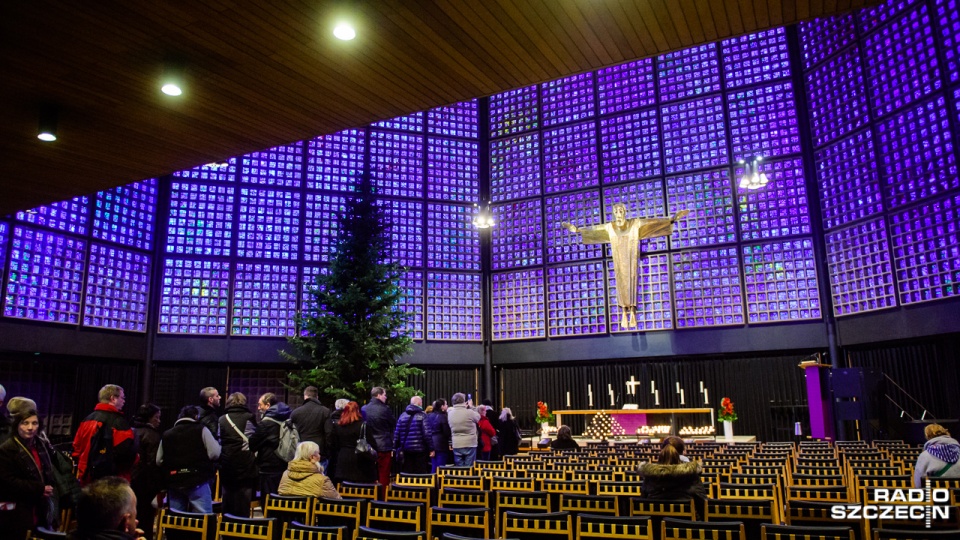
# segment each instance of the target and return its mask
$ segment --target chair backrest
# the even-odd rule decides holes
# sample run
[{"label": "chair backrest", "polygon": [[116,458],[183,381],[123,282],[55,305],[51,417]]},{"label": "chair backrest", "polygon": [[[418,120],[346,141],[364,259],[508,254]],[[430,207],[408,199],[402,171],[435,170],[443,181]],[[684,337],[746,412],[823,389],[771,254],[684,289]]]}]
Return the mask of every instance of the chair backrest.
[{"label": "chair backrest", "polygon": [[656,536],[660,534],[661,522],[665,517],[672,517],[692,521],[696,519],[696,512],[693,500],[660,500],[637,497],[630,497],[628,515],[637,517],[642,516],[650,516],[651,524]]},{"label": "chair backrest", "polygon": [[507,467],[507,462],[500,460],[495,461],[487,460],[475,460],[473,466],[476,470],[483,469],[490,469],[505,470]]},{"label": "chair backrest", "polygon": [[501,492],[495,492],[495,507],[497,513],[495,519],[496,525],[496,529],[499,535],[504,535],[501,526],[504,512],[508,510],[530,513],[534,512],[543,513],[549,513],[552,509],[550,497],[546,492],[538,492],[503,491]]},{"label": "chair backrest", "polygon": [[573,529],[571,517],[568,512],[538,513],[533,513],[505,511],[498,534],[507,537],[513,537],[521,539],[533,537],[540,539],[551,537],[566,540],[573,540]]},{"label": "chair backrest", "polygon": [[490,479],[490,490],[494,492],[501,491],[535,491],[537,486],[535,478],[519,478],[500,476],[495,476]]},{"label": "chair backrest", "polygon": [[766,524],[761,526],[761,540],[855,540],[854,532],[852,527],[847,526],[825,527],[780,525]]},{"label": "chair backrest", "polygon": [[618,502],[616,496],[597,496],[582,494],[577,494],[561,493],[559,500],[559,505],[556,507],[558,511],[566,511],[575,516],[580,513],[614,515],[618,515]]},{"label": "chair backrest", "polygon": [[484,478],[479,475],[445,475],[441,477],[440,482],[441,488],[469,489],[480,490],[484,490]]},{"label": "chair backrest", "polygon": [[366,499],[337,499],[317,498],[314,503],[313,514],[315,522],[322,523],[326,526],[346,526],[345,539],[350,540],[363,522]]},{"label": "chair backrest", "polygon": [[516,539],[505,539],[487,538],[479,539],[472,537],[468,537],[462,536],[452,533],[443,533],[439,538],[442,540],[518,540]]},{"label": "chair backrest", "polygon": [[384,530],[362,526],[358,530],[355,540],[428,540],[426,531],[402,531]]},{"label": "chair backrest", "polygon": [[342,497],[349,498],[356,498],[372,500],[379,500],[381,485],[377,483],[356,483],[344,481],[340,483],[338,491]]},{"label": "chair backrest", "polygon": [[705,522],[679,519],[675,518],[664,518],[661,523],[660,540],[745,540],[745,529],[743,522],[725,522],[719,521]]},{"label": "chair backrest", "polygon": [[818,487],[796,486],[790,486],[787,491],[787,500],[802,501],[821,501],[844,502],[849,501],[849,491],[847,486],[839,485],[841,486]]},{"label": "chair backrest", "polygon": [[394,484],[402,486],[422,487],[435,488],[437,485],[437,475],[433,474],[422,474],[400,473],[395,477]]},{"label": "chair backrest", "polygon": [[347,537],[347,526],[309,526],[297,521],[284,523],[282,540],[352,540],[352,537]]},{"label": "chair backrest", "polygon": [[313,497],[303,496],[289,496],[274,494],[268,494],[263,511],[264,517],[277,517],[280,522],[284,522],[297,520],[303,523],[312,523]]},{"label": "chair backrest", "polygon": [[465,466],[445,465],[437,467],[437,476],[441,479],[446,476],[472,476],[476,474],[472,466]]},{"label": "chair backrest", "polygon": [[594,539],[653,540],[652,520],[648,517],[615,516],[591,514],[581,514],[576,516],[575,537],[579,540]]},{"label": "chair backrest", "polygon": [[449,508],[433,507],[430,512],[430,516],[427,531],[431,539],[436,538],[445,533],[464,534],[465,536],[482,537],[492,536],[494,531],[490,508]]},{"label": "chair backrest", "polygon": [[445,488],[440,490],[438,497],[438,506],[446,508],[453,507],[491,507],[490,502],[490,492],[482,490],[469,490],[450,488]]},{"label": "chair backrest", "polygon": [[157,538],[162,538],[165,531],[173,530],[188,533],[190,537],[200,540],[213,540],[216,534],[217,520],[217,514],[194,513],[182,512],[163,507],[160,512],[159,524]]},{"label": "chair backrest", "polygon": [[[833,506],[838,503],[830,502],[787,500],[784,515],[785,520],[788,525],[804,525],[825,527],[848,526],[854,529],[854,535],[857,540],[863,540],[863,527],[860,519],[851,519],[837,520],[833,514]],[[854,503],[844,503],[849,505]]]},{"label": "chair backrest", "polygon": [[771,484],[737,484],[721,483],[719,487],[719,499],[726,499],[770,501],[773,513],[770,518],[772,523],[780,523],[781,499],[781,493],[779,485]]},{"label": "chair backrest", "polygon": [[838,474],[792,474],[790,478],[790,485],[795,486],[819,487],[836,486],[841,486],[845,485],[846,478],[842,475]]},{"label": "chair backrest", "polygon": [[386,500],[397,502],[409,502],[422,503],[428,506],[431,506],[431,500],[432,488],[425,486],[404,486],[396,484],[392,484],[387,488]]},{"label": "chair backrest", "polygon": [[278,527],[276,518],[250,518],[240,517],[229,514],[223,514],[220,519],[217,528],[217,540],[230,539],[259,540],[274,540],[275,528]]},{"label": "chair backrest", "polygon": [[743,523],[749,539],[759,538],[761,525],[765,523],[778,523],[778,511],[772,498],[764,500],[760,499],[722,499],[707,499],[706,503],[705,516],[706,521],[734,521]]},{"label": "chair backrest", "polygon": [[38,527],[28,533],[27,540],[62,540],[67,538],[67,533],[50,530],[42,527]]},{"label": "chair backrest", "polygon": [[425,531],[423,524],[425,520],[425,506],[420,503],[395,502],[368,501],[366,519],[366,526],[374,529],[397,531]]}]

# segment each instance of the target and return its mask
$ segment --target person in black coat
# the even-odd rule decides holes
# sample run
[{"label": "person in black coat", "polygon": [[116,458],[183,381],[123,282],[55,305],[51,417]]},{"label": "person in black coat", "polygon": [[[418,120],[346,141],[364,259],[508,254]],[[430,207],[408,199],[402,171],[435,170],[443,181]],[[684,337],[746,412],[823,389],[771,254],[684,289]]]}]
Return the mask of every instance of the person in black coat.
[{"label": "person in black coat", "polygon": [[404,473],[417,474],[430,474],[430,459],[435,456],[432,447],[432,438],[428,433],[425,423],[426,415],[422,407],[422,399],[418,396],[413,396],[408,406],[398,420],[395,431],[393,444],[397,451],[397,458],[400,463],[400,471]]},{"label": "person in black coat", "polygon": [[250,513],[250,506],[259,481],[259,473],[256,462],[256,454],[250,450],[248,441],[256,430],[256,417],[248,408],[246,395],[237,392],[228,395],[224,414],[219,418],[222,448],[220,466],[223,512],[242,517],[248,517]]},{"label": "person in black coat", "polygon": [[504,407],[500,415],[499,444],[502,457],[503,456],[518,454],[521,437],[519,428],[510,408]]},{"label": "person in black coat", "polygon": [[556,437],[551,443],[551,448],[555,450],[567,450],[569,449],[576,450],[580,448],[579,444],[573,439],[572,432],[570,428],[564,425],[559,427],[557,433]]},{"label": "person in black coat", "polygon": [[314,442],[319,446],[321,454],[321,464],[325,469],[328,463],[326,444],[326,425],[332,412],[318,400],[318,389],[313,386],[309,386],[304,389],[304,403],[292,412],[291,418],[299,433],[301,442],[308,441]]},{"label": "person in black coat", "polygon": [[[137,498],[137,513],[141,521],[146,524],[153,524],[156,510],[152,504],[158,493],[163,489],[164,476],[162,470],[156,463],[156,455],[161,439],[161,434],[158,429],[161,419],[161,408],[152,403],[147,403],[140,406],[134,418],[133,425],[140,459],[134,467],[132,474],[131,486]],[[151,526],[146,526],[144,536],[145,540],[151,540],[153,531]]]},{"label": "person in black coat", "polygon": [[707,492],[705,487],[701,480],[701,468],[699,462],[682,462],[676,444],[663,444],[657,464],[651,462],[641,465],[639,470],[643,478],[641,488],[643,497],[654,500],[693,500],[698,519],[702,519]]},{"label": "person in black coat", "polygon": [[453,456],[450,449],[451,439],[451,431],[447,415],[447,410],[448,406],[446,400],[441,398],[436,400],[433,405],[433,410],[427,414],[426,425],[427,431],[430,435],[432,439],[432,447],[434,451],[434,455],[432,459],[432,472],[435,473],[438,467],[453,463]]},{"label": "person in black coat", "polygon": [[266,393],[259,398],[258,405],[258,410],[264,414],[253,435],[249,437],[249,448],[257,453],[256,462],[259,469],[259,484],[261,504],[265,506],[266,496],[271,493],[276,494],[283,473],[287,468],[287,462],[275,454],[280,442],[280,425],[290,417],[291,409],[284,403],[280,402],[273,393]]},{"label": "person in black coat", "polygon": [[361,483],[370,483],[376,481],[377,477],[376,461],[365,456],[357,456],[356,451],[356,442],[361,436],[361,432],[365,430],[365,437],[368,443],[374,445],[374,439],[369,429],[361,429],[365,424],[359,412],[359,405],[353,401],[349,401],[343,408],[338,424],[334,426],[331,443],[336,449],[336,467],[334,481],[338,483],[345,481]]},{"label": "person in black coat", "polygon": [[377,469],[378,477],[378,482],[382,485],[384,490],[389,486],[393,448],[393,437],[396,424],[396,418],[387,403],[387,394],[385,389],[381,387],[372,387],[371,392],[371,399],[369,403],[361,408],[361,412],[367,427],[367,432],[373,436],[375,442],[374,447],[378,453]]},{"label": "person in black coat", "polygon": [[333,432],[334,428],[339,422],[343,408],[350,400],[341,398],[336,400],[334,412],[332,411],[325,424],[325,438],[326,448],[321,450],[328,459],[328,463],[324,473],[331,479],[335,479],[336,462],[338,450],[333,443]]},{"label": "person in black coat", "polygon": [[219,442],[221,436],[219,428],[219,413],[221,398],[217,389],[213,387],[205,387],[200,392],[200,414],[198,420],[201,424],[208,428],[215,439]]},{"label": "person in black coat", "polygon": [[55,493],[53,485],[53,474],[50,457],[50,449],[39,439],[40,421],[36,409],[25,409],[17,412],[11,419],[11,437],[0,446],[0,504],[3,508],[0,512],[0,529],[4,538],[25,538],[27,532],[36,526],[51,527],[56,519],[53,515]]}]

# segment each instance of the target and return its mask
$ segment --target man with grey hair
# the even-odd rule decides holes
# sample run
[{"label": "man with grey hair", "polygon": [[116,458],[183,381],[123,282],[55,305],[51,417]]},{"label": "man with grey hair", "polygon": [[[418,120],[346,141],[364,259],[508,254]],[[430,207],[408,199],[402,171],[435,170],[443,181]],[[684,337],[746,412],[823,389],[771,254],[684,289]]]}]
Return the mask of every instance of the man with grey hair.
[{"label": "man with grey hair", "polygon": [[448,408],[447,414],[452,436],[452,445],[454,457],[454,465],[459,466],[472,466],[476,457],[478,438],[478,424],[480,420],[480,414],[472,408],[472,400],[468,401],[463,393],[455,393],[451,399],[452,407]]},{"label": "man with grey hair", "polygon": [[198,421],[204,426],[208,428],[216,440],[220,442],[219,415],[221,397],[217,389],[213,387],[205,387],[200,392],[200,415]]},{"label": "man with grey hair", "polygon": [[[136,496],[126,480],[115,476],[110,476],[95,481],[84,488],[78,501],[76,510],[77,528],[70,537],[74,540],[128,539],[142,540],[144,531],[138,527]],[[144,525],[152,527],[152,523]]]},{"label": "man with grey hair", "polygon": [[310,441],[316,443],[320,449],[321,455],[320,463],[325,469],[328,465],[326,442],[326,425],[331,413],[329,409],[319,401],[319,389],[315,386],[307,386],[303,392],[304,403],[291,413],[291,418],[299,433],[301,441]]},{"label": "man with grey hair", "polygon": [[107,476],[119,476],[129,481],[131,476],[133,467],[138,457],[134,434],[131,426],[121,413],[125,402],[125,393],[122,387],[112,384],[102,386],[98,394],[99,403],[95,407],[94,411],[82,421],[74,438],[72,455],[78,464],[78,477],[83,485]]},{"label": "man with grey hair", "polygon": [[405,410],[401,415],[396,425],[393,444],[396,451],[395,459],[399,462],[401,472],[415,474],[427,474],[431,473],[430,460],[434,455],[432,444],[432,439],[426,427],[426,415],[422,407],[422,399],[418,396],[413,396]]},{"label": "man with grey hair", "polygon": [[335,400],[335,409],[330,415],[325,425],[325,439],[327,446],[325,450],[328,460],[326,471],[327,476],[331,478],[335,478],[336,461],[338,454],[338,448],[333,445],[333,434],[334,428],[339,422],[343,409],[350,400],[343,398]]},{"label": "man with grey hair", "polygon": [[378,453],[377,465],[378,481],[384,488],[384,493],[390,482],[390,472],[393,449],[393,436],[396,423],[396,418],[387,403],[387,394],[385,389],[381,387],[372,387],[370,402],[362,407],[361,412],[366,423],[367,433],[373,437],[375,447]]}]

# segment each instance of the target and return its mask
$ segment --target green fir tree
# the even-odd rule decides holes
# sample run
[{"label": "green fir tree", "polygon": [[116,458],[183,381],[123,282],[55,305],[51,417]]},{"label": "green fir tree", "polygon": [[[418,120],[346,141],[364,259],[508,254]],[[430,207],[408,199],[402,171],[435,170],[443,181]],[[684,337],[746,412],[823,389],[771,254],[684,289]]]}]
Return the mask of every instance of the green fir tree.
[{"label": "green fir tree", "polygon": [[298,335],[287,339],[294,350],[290,353],[281,350],[282,356],[300,368],[288,374],[289,386],[298,390],[310,385],[316,386],[324,403],[343,397],[363,404],[370,398],[370,389],[376,386],[384,387],[391,402],[404,405],[417,391],[405,383],[412,376],[421,375],[424,371],[396,361],[412,350],[412,340],[403,328],[409,317],[398,307],[404,293],[399,285],[403,270],[398,264],[388,262],[390,244],[384,211],[375,204],[373,189],[369,178],[365,176],[354,195],[348,198],[346,212],[340,216],[335,255],[328,270],[317,275],[314,287],[309,290],[305,310],[297,318]]}]

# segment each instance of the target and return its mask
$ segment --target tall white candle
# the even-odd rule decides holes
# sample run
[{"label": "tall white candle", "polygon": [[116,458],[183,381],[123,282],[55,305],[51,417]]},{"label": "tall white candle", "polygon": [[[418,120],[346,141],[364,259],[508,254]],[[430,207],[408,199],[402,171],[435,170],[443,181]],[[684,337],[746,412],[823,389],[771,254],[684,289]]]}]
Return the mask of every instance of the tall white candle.
[{"label": "tall white candle", "polygon": [[593,401],[592,386],[588,384],[588,405],[589,407],[593,407]]},{"label": "tall white candle", "polygon": [[703,381],[699,381],[699,387],[701,392],[705,391],[704,390],[704,388]]},{"label": "tall white candle", "polygon": [[706,389],[704,389],[704,404],[708,404],[709,403],[708,396],[708,390]]},{"label": "tall white candle", "polygon": [[615,400],[614,393],[611,386],[609,390],[610,404],[611,408],[615,406]]},{"label": "tall white candle", "polygon": [[659,391],[657,390],[655,390],[655,405],[659,406],[660,405],[659,400]]},{"label": "tall white candle", "polygon": [[651,393],[653,394],[655,391],[655,381],[651,380]]},{"label": "tall white candle", "polygon": [[676,384],[676,392],[679,393],[680,393],[680,384],[678,381]]},{"label": "tall white candle", "polygon": [[684,397],[684,391],[682,388],[680,391],[680,404],[683,405],[685,404]]},{"label": "tall white candle", "polygon": [[571,406],[571,398],[570,393],[568,390],[566,393],[566,406],[569,407]]}]

